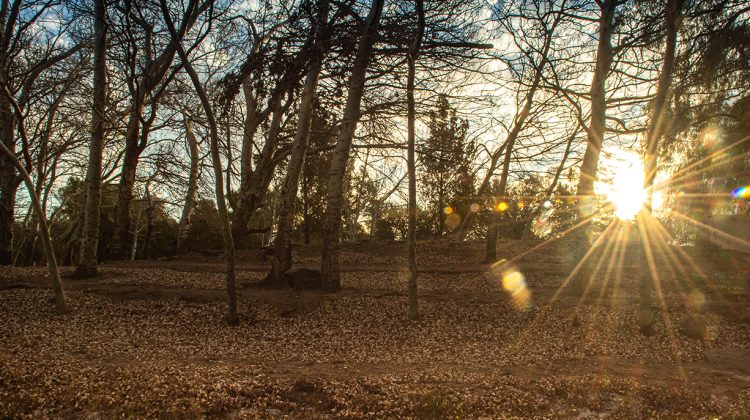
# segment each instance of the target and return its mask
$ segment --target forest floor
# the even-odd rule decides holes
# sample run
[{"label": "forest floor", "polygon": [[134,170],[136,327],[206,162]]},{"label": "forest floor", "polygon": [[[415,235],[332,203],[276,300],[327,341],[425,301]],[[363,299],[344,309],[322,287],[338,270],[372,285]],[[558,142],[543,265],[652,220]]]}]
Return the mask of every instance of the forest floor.
[{"label": "forest floor", "polygon": [[[28,417],[79,418],[149,417],[308,418],[340,417],[493,418],[499,417],[636,418],[663,416],[683,418],[750,416],[750,254],[692,247],[663,247],[654,262],[660,285],[653,290],[656,319],[654,335],[639,333],[639,279],[650,276],[647,261],[625,246],[615,258],[605,257],[602,271],[582,298],[565,282],[574,266],[567,241],[539,247],[540,241],[500,241],[497,256],[514,260],[514,266],[525,278],[522,303],[503,289],[500,272],[482,264],[483,242],[428,241],[418,244],[421,322],[406,321],[406,275],[403,243],[364,242],[345,246],[342,255],[342,292],[333,294],[311,291],[262,289],[256,286],[268,270],[261,251],[238,252],[238,289],[242,322],[239,327],[226,327],[223,267],[220,257],[190,255],[180,258],[105,264],[100,279],[82,281],[63,279],[73,313],[55,315],[44,268],[0,268],[0,418]],[[320,248],[311,246],[297,250],[296,262],[315,267]]]}]

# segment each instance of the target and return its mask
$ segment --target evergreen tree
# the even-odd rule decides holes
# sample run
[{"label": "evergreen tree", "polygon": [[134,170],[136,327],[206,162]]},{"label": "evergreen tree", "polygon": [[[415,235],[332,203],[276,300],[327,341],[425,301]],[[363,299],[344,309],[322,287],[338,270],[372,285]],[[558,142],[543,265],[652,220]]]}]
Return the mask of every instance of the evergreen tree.
[{"label": "evergreen tree", "polygon": [[458,116],[446,97],[442,95],[438,100],[435,108],[429,115],[429,136],[422,146],[420,160],[423,167],[420,183],[422,199],[432,217],[434,235],[441,236],[446,230],[457,227],[456,221],[460,223],[460,216],[466,213],[464,206],[466,199],[474,192],[474,176],[470,173],[476,144],[467,140],[468,122]]}]

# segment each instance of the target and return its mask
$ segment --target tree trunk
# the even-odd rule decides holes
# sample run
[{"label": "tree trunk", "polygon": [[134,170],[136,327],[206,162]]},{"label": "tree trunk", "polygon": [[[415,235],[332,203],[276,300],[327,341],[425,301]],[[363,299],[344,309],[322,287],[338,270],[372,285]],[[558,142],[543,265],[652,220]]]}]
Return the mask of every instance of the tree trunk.
[{"label": "tree trunk", "polygon": [[[156,90],[163,81],[172,65],[176,49],[175,45],[181,42],[186,33],[196,21],[200,9],[194,8],[183,13],[181,26],[175,32],[174,42],[167,45],[163,52],[156,58],[148,61],[140,77],[132,82],[135,88],[131,95],[131,109],[125,137],[125,152],[120,182],[118,201],[116,209],[115,225],[110,252],[110,256],[117,259],[124,259],[127,255],[127,249],[131,242],[129,209],[132,199],[138,161],[142,152],[146,148],[151,127],[156,116],[156,108],[165,89]],[[148,97],[152,109],[150,118],[143,120],[143,114]]]},{"label": "tree trunk", "polygon": [[647,194],[646,210],[650,213],[652,209],[653,191],[653,185],[657,169],[658,149],[659,141],[663,134],[667,108],[667,103],[675,61],[677,37],[677,17],[681,9],[684,0],[667,0],[665,11],[665,23],[666,31],[664,56],[658,82],[656,94],[653,103],[653,110],[646,139],[646,152],[644,168],[645,172],[645,187]]},{"label": "tree trunk", "polygon": [[143,101],[135,100],[131,110],[125,136],[125,149],[120,178],[118,198],[115,211],[114,230],[109,255],[112,259],[124,259],[128,256],[127,252],[132,244],[130,212],[130,207],[132,202],[138,161],[140,156],[138,141],[141,128],[141,121],[143,113]]},{"label": "tree trunk", "polygon": [[341,231],[341,214],[343,183],[350,151],[360,112],[361,101],[363,94],[367,69],[371,51],[377,35],[377,30],[383,6],[384,0],[373,0],[363,33],[360,39],[350,78],[349,91],[337,141],[332,159],[328,184],[323,245],[321,263],[322,285],[323,289],[329,291],[336,291],[340,289],[339,248]]},{"label": "tree trunk", "polygon": [[280,97],[273,106],[273,110],[266,143],[263,148],[253,177],[250,184],[249,193],[249,209],[251,214],[256,210],[264,206],[264,200],[266,195],[276,167],[273,157],[276,150],[281,130],[281,126],[285,112],[291,104],[291,96],[286,105],[282,106],[282,100]]},{"label": "tree trunk", "polygon": [[603,139],[606,129],[605,121],[606,115],[606,81],[613,57],[611,42],[613,27],[613,19],[616,6],[616,0],[604,0],[601,9],[601,14],[599,20],[599,37],[595,69],[590,90],[591,106],[590,126],[588,132],[588,141],[580,171],[579,181],[577,187],[578,204],[577,213],[580,222],[593,214],[594,190],[594,186]]},{"label": "tree trunk", "polygon": [[[506,193],[513,148],[525,121],[530,111],[536,86],[532,86],[523,109],[515,120],[513,128],[509,133],[505,143],[506,145],[503,161],[500,182],[498,192],[498,197],[502,202],[507,200]],[[496,213],[497,209],[493,209],[491,226],[488,226],[486,242],[485,263],[494,263],[497,259],[497,254],[496,247],[500,224],[504,216],[504,212]]]},{"label": "tree trunk", "polygon": [[[29,258],[32,253],[33,255],[33,244],[30,243],[36,235],[36,221],[33,215],[34,212],[33,205],[30,205],[27,211],[22,224],[24,227],[21,238],[19,238],[16,244],[12,264],[13,266],[17,266],[19,262],[19,259],[22,255],[26,265],[33,265],[33,258]],[[32,237],[31,241],[28,239]]]},{"label": "tree trunk", "polygon": [[129,260],[134,262],[136,258],[138,244],[140,225],[141,216],[143,212],[142,203],[143,202],[139,202],[135,220],[132,225],[133,231],[129,232],[132,239],[130,243]]},{"label": "tree trunk", "polygon": [[250,214],[249,191],[253,176],[253,160],[255,141],[255,134],[259,124],[259,117],[257,111],[257,104],[254,96],[251,76],[247,76],[242,82],[242,86],[245,99],[245,118],[243,126],[243,139],[240,160],[240,187],[237,193],[238,195],[232,218],[232,230],[234,239],[241,242],[247,236],[247,220]]},{"label": "tree trunk", "polygon": [[106,19],[105,0],[95,0],[95,38],[93,65],[94,79],[94,96],[93,100],[91,142],[89,149],[89,159],[85,184],[86,192],[83,227],[78,265],[74,273],[75,277],[84,278],[96,277],[98,258],[97,254],[100,224],[101,208],[102,160],[103,156],[106,95]]},{"label": "tree trunk", "polygon": [[[552,41],[552,36],[558,21],[557,19],[547,35],[541,55],[540,64],[536,66],[532,84],[526,96],[523,107],[515,119],[513,126],[504,143],[505,147],[499,190],[498,195],[501,200],[506,200],[507,185],[512,154],[514,147],[519,135],[524,127],[533,105],[534,96],[540,84],[543,71],[548,61],[548,56]],[[503,212],[498,214],[493,214],[492,221],[493,226],[488,227],[485,258],[485,262],[489,263],[497,260],[496,245],[499,232],[499,225],[504,216]],[[489,184],[489,178],[493,174],[489,171],[482,184],[486,188]],[[495,161],[490,163],[493,171],[497,161]],[[471,212],[466,215],[468,219]]]},{"label": "tree trunk", "polygon": [[[606,81],[613,59],[613,53],[611,43],[615,10],[618,4],[616,0],[604,0],[601,4],[601,12],[599,20],[598,43],[595,67],[590,91],[591,111],[587,145],[581,166],[579,180],[576,191],[577,199],[577,208],[576,217],[579,223],[583,223],[578,234],[577,259],[581,261],[589,246],[589,240],[591,233],[591,225],[590,220],[593,216],[595,203],[594,190],[599,158],[606,129]],[[584,267],[574,281],[574,286],[581,292],[585,290],[589,275],[588,270]]]},{"label": "tree trunk", "polygon": [[302,200],[303,206],[303,214],[304,236],[304,245],[310,245],[311,233],[310,219],[309,208],[309,202],[307,186],[306,178],[303,175],[302,182],[302,189],[303,196]]},{"label": "tree trunk", "polygon": [[256,167],[248,181],[248,185],[239,191],[240,197],[238,207],[233,215],[232,226],[234,239],[238,247],[245,247],[249,232],[248,225],[249,221],[255,211],[264,206],[264,200],[275,171],[276,163],[273,158],[276,151],[284,113],[291,104],[291,96],[284,106],[282,106],[282,96],[278,95],[271,106],[272,110],[271,122],[266,140],[260,153]]},{"label": "tree trunk", "polygon": [[408,308],[407,315],[410,320],[418,320],[420,317],[418,305],[417,274],[416,247],[416,217],[417,205],[416,200],[417,196],[415,160],[415,100],[414,96],[415,82],[415,66],[424,33],[425,21],[423,0],[415,0],[418,19],[418,24],[416,37],[409,49],[408,58],[407,101],[407,161],[408,183],[408,219],[407,242],[407,256],[409,268],[408,287]]},{"label": "tree trunk", "polygon": [[444,188],[443,177],[441,173],[439,178],[438,197],[438,206],[436,214],[437,214],[436,228],[435,232],[437,237],[441,237],[443,233],[444,219],[445,214],[444,213],[445,204],[444,201],[445,193],[443,189]]},{"label": "tree trunk", "polygon": [[49,232],[47,221],[39,199],[36,193],[33,182],[27,171],[16,157],[14,152],[9,149],[4,142],[0,142],[0,147],[4,156],[15,168],[20,174],[26,186],[33,205],[35,215],[39,223],[40,234],[47,261],[49,273],[56,304],[56,308],[59,313],[65,313],[70,311],[66,301],[64,290],[62,284],[52,243]]},{"label": "tree trunk", "polygon": [[[227,321],[229,325],[239,325],[239,318],[237,307],[236,276],[235,269],[235,255],[230,222],[224,191],[223,173],[220,153],[218,127],[210,101],[200,81],[200,77],[193,67],[180,42],[172,21],[166,0],[160,0],[162,12],[183,65],[190,78],[199,97],[203,108],[209,122],[211,146],[211,153],[213,166],[217,207],[221,222],[223,240],[226,276],[227,294]],[[191,10],[196,8],[196,0],[190,0],[187,9]]]},{"label": "tree trunk", "polygon": [[184,253],[186,250],[186,241],[188,240],[192,213],[194,209],[198,187],[200,164],[200,153],[197,140],[192,129],[192,122],[189,118],[185,118],[186,137],[189,148],[191,161],[187,192],[179,223],[177,243],[177,248],[179,253]]},{"label": "tree trunk", "polygon": [[[16,194],[20,181],[12,160],[3,154],[0,158],[0,265],[10,265],[13,261],[13,235],[15,219],[14,218]],[[0,93],[0,142],[15,156],[15,120],[11,106],[5,94]]]},{"label": "tree trunk", "polygon": [[150,184],[151,180],[146,183],[145,190],[145,197],[147,205],[145,209],[146,219],[146,231],[144,241],[142,254],[144,259],[150,259],[150,242],[152,237],[154,224],[154,203],[153,198],[151,194],[150,188]]},{"label": "tree trunk", "polygon": [[302,93],[297,127],[284,183],[281,190],[281,203],[279,211],[277,233],[274,244],[275,250],[275,261],[268,279],[278,285],[286,285],[283,276],[285,272],[291,268],[293,263],[292,250],[292,238],[294,225],[295,205],[300,177],[304,163],[312,125],[314,100],[327,42],[329,38],[327,34],[327,25],[329,9],[329,0],[318,0],[318,11],[314,60],[304,82]]},{"label": "tree trunk", "polygon": [[[684,0],[667,0],[664,12],[666,33],[665,38],[665,48],[661,71],[659,75],[656,94],[653,101],[653,108],[646,139],[646,150],[644,166],[644,187],[647,193],[647,197],[645,205],[645,217],[650,217],[652,209],[654,181],[657,169],[658,149],[659,141],[663,134],[667,108],[667,103],[675,61],[677,38],[677,19]],[[650,334],[655,324],[653,304],[651,297],[652,281],[657,281],[649,276],[641,274],[639,288],[639,325],[641,333]],[[641,225],[639,230],[642,244],[639,248],[640,261],[646,261],[652,257],[651,253],[654,248],[653,242],[659,240],[658,235],[649,235],[648,221],[641,217],[638,221]]]}]

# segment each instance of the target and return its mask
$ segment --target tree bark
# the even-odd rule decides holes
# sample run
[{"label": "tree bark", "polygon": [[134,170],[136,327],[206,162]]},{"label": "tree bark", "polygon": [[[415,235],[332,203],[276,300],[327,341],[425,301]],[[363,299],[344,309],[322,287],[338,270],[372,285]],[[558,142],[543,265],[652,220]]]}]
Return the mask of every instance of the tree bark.
[{"label": "tree bark", "polygon": [[278,95],[273,100],[271,107],[271,120],[267,137],[259,156],[258,161],[246,187],[239,192],[240,196],[238,207],[234,213],[232,222],[233,236],[238,247],[245,247],[248,233],[252,233],[248,226],[250,219],[255,211],[266,205],[264,201],[274,174],[278,160],[274,159],[276,153],[284,115],[292,103],[291,94],[284,104],[282,96]]},{"label": "tree bark", "polygon": [[[198,95],[209,123],[211,146],[211,153],[213,165],[217,206],[221,222],[223,240],[227,291],[227,323],[233,326],[239,324],[239,317],[237,309],[237,301],[235,259],[234,247],[230,222],[224,191],[223,173],[220,153],[217,122],[209,99],[203,87],[198,74],[193,67],[183,48],[170,16],[166,0],[160,0],[161,10],[182,63],[191,80]],[[187,6],[188,11],[194,10],[196,6],[196,0],[190,0]]]},{"label": "tree bark", "polygon": [[[589,240],[591,233],[591,224],[589,219],[593,216],[595,203],[594,190],[599,158],[606,129],[606,81],[613,59],[613,51],[611,43],[613,28],[613,19],[619,0],[603,0],[600,6],[601,12],[599,19],[598,42],[595,68],[590,89],[591,111],[587,145],[581,166],[579,180],[576,191],[577,201],[576,218],[579,223],[583,223],[578,233],[577,259],[581,261],[589,246]],[[585,266],[574,281],[574,285],[579,292],[583,292],[589,279],[588,271]]]},{"label": "tree bark", "polygon": [[[15,221],[14,217],[16,196],[17,189],[21,181],[17,174],[14,164],[11,159],[1,156],[0,161],[0,265],[10,265],[13,261],[13,234]],[[0,142],[15,155],[15,121],[11,105],[8,99],[4,93],[0,93]]]},{"label": "tree bark", "polygon": [[257,109],[257,103],[254,96],[251,76],[247,76],[242,83],[242,87],[245,99],[245,119],[243,125],[243,137],[240,161],[240,185],[232,218],[232,225],[233,237],[237,240],[241,241],[245,238],[247,229],[247,220],[251,212],[248,193],[253,177],[253,158],[255,142],[254,143],[255,136],[260,120]]},{"label": "tree bark", "polygon": [[653,185],[657,169],[658,151],[659,142],[663,134],[667,108],[667,102],[672,80],[672,74],[674,69],[677,39],[677,18],[680,12],[684,0],[667,0],[665,11],[665,48],[661,71],[659,76],[656,94],[653,103],[653,109],[646,140],[646,152],[644,168],[645,174],[645,187],[647,194],[646,211],[652,213]]},{"label": "tree bark", "polygon": [[329,38],[327,25],[329,9],[329,0],[318,0],[318,10],[314,58],[304,83],[302,92],[298,123],[285,179],[281,192],[281,202],[278,218],[278,227],[274,245],[275,257],[274,263],[268,279],[279,286],[285,285],[284,273],[291,268],[293,263],[292,250],[292,237],[294,225],[295,205],[301,172],[303,167],[308,146],[312,122],[314,100],[323,59]]},{"label": "tree bark", "polygon": [[341,219],[343,183],[353,138],[360,115],[361,100],[364,92],[365,78],[372,48],[377,36],[377,29],[382,11],[384,0],[373,0],[366,22],[366,26],[360,39],[350,78],[349,91],[338,137],[331,163],[328,185],[323,244],[321,264],[322,284],[323,289],[329,291],[338,291],[341,286],[340,280],[339,249],[341,230]]},{"label": "tree bark", "polygon": [[617,5],[616,0],[604,0],[601,7],[598,33],[599,37],[597,51],[595,69],[590,90],[591,110],[590,125],[588,131],[588,140],[581,167],[579,181],[577,187],[578,204],[577,211],[577,217],[580,222],[593,214],[594,188],[599,158],[606,128],[605,122],[606,114],[606,81],[613,57],[611,42],[614,12]]},{"label": "tree bark", "polygon": [[200,163],[200,153],[197,140],[192,129],[192,121],[186,117],[184,122],[186,131],[186,139],[189,147],[191,164],[188,182],[188,188],[179,223],[177,243],[177,248],[179,253],[184,253],[186,250],[186,242],[189,236],[191,219],[194,209],[198,187]]},{"label": "tree bark", "polygon": [[155,205],[150,189],[150,185],[151,179],[145,184],[145,199],[147,204],[145,209],[146,219],[146,231],[144,239],[143,250],[142,254],[144,259],[150,259],[150,244],[153,232],[154,222],[154,215]]},{"label": "tree bark", "polygon": [[[651,215],[652,211],[654,181],[657,169],[658,151],[659,142],[663,134],[667,108],[667,104],[675,61],[678,28],[676,23],[684,0],[668,0],[664,11],[665,27],[665,51],[657,86],[657,90],[653,102],[653,109],[646,137],[646,149],[644,167],[644,187],[647,193],[647,197],[644,209],[647,217]],[[652,282],[650,276],[642,275],[639,286],[639,326],[642,333],[649,333],[654,325],[655,321],[651,296]],[[639,230],[642,244],[639,248],[640,260],[644,261],[652,256],[647,254],[652,252],[653,246],[648,244],[659,240],[655,235],[645,238],[649,233],[646,220],[639,218],[638,223],[642,224]]]},{"label": "tree bark", "polygon": [[0,147],[7,161],[11,162],[20,175],[27,188],[39,226],[40,234],[47,262],[50,279],[55,299],[56,308],[59,313],[65,313],[71,311],[66,301],[65,293],[62,284],[52,243],[49,232],[47,221],[38,196],[36,193],[33,182],[27,171],[15,155],[15,153],[8,148],[4,142],[0,142]]},{"label": "tree bark", "polygon": [[84,278],[95,277],[98,272],[97,267],[98,259],[97,252],[100,226],[101,206],[102,162],[103,157],[106,96],[106,17],[105,0],[95,0],[95,39],[93,65],[94,79],[94,91],[92,117],[91,139],[89,149],[89,159],[86,177],[86,195],[83,227],[78,265],[74,273],[75,277]]},{"label": "tree bark", "polygon": [[304,245],[310,245],[311,233],[310,219],[309,208],[309,200],[306,179],[303,175],[302,180],[302,194],[303,214],[304,236]]},{"label": "tree bark", "polygon": [[415,66],[424,33],[425,25],[424,7],[423,0],[415,0],[418,22],[416,38],[410,46],[408,56],[407,101],[407,161],[408,183],[408,217],[407,240],[407,256],[409,268],[408,287],[408,308],[407,315],[410,320],[418,320],[420,317],[418,305],[416,243],[416,227],[417,197],[415,153],[415,118],[416,110],[414,94],[415,86]]},{"label": "tree bark", "polygon": [[131,232],[130,207],[132,203],[138,162],[142,151],[139,147],[138,141],[142,130],[146,130],[146,127],[141,128],[141,121],[143,113],[144,105],[142,100],[136,99],[132,105],[125,136],[125,148],[120,178],[118,198],[115,213],[114,230],[109,254],[109,258],[120,259],[125,259],[133,240]]},{"label": "tree bark", "polygon": [[136,258],[139,236],[140,224],[141,216],[144,210],[142,205],[142,201],[139,201],[138,210],[137,209],[135,220],[133,224],[131,224],[132,230],[130,233],[132,240],[130,241],[129,260],[134,262]]}]

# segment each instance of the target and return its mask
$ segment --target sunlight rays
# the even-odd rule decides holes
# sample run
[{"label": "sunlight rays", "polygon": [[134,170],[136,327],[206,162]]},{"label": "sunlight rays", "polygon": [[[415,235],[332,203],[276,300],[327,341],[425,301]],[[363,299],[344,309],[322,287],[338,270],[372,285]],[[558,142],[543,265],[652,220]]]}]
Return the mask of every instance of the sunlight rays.
[{"label": "sunlight rays", "polygon": [[736,236],[725,232],[720,229],[714,227],[707,224],[694,219],[677,211],[672,209],[670,213],[687,222],[695,225],[698,227],[716,235],[724,239],[738,243],[744,246],[750,247],[750,241],[745,240]]},{"label": "sunlight rays", "polygon": [[[581,234],[568,251],[574,256],[568,275],[550,291],[548,300],[538,302],[540,309],[523,331],[519,331],[519,338],[527,337],[537,324],[547,322],[554,313],[555,302],[574,307],[576,315],[569,322],[580,323],[579,316],[586,316],[588,320],[581,331],[587,340],[606,339],[616,334],[616,326],[608,322],[607,311],[632,310],[634,304],[639,330],[644,320],[652,330],[640,330],[646,336],[658,332],[674,357],[676,378],[686,382],[688,373],[684,364],[684,350],[680,346],[680,335],[686,321],[704,319],[708,305],[719,305],[727,310],[736,311],[737,304],[729,301],[718,279],[707,276],[708,267],[676,243],[676,239],[658,217],[667,215],[725,241],[733,240],[750,247],[750,241],[689,216],[674,208],[675,202],[679,205],[704,206],[709,212],[734,200],[750,198],[750,186],[740,186],[731,192],[695,192],[705,188],[706,178],[700,176],[718,168],[725,167],[748,157],[748,151],[733,156],[727,153],[750,137],[716,151],[648,188],[644,186],[645,173],[638,155],[624,153],[620,155],[620,162],[610,166],[611,171],[606,182],[598,182],[595,196],[569,196],[579,206],[588,204],[589,209],[584,220],[578,220],[558,236],[546,240],[508,259],[505,263],[512,264],[562,239],[578,236],[577,232],[598,225],[585,240]],[[500,284],[508,293],[519,288],[515,276]],[[712,339],[711,329],[704,329],[705,339]],[[676,313],[669,309],[675,306],[682,309]],[[635,289],[641,293],[630,294]]]},{"label": "sunlight rays", "polygon": [[[584,268],[589,259],[594,253],[599,245],[610,235],[613,230],[614,224],[610,223],[605,230],[586,251],[582,258],[578,262],[566,279],[562,283],[555,294],[551,297],[550,302],[555,302],[563,290]],[[586,286],[588,289],[588,284]]]}]

